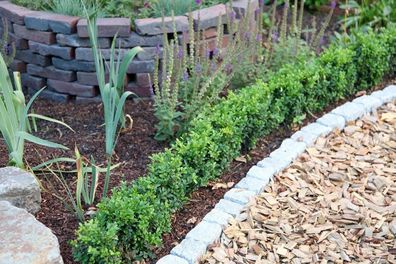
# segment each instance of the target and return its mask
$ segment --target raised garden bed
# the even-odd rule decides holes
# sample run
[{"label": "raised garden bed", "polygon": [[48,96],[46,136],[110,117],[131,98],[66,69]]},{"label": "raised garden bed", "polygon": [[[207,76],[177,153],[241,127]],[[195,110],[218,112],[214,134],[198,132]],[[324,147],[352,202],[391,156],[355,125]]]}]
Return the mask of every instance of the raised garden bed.
[{"label": "raised garden bed", "polygon": [[[10,67],[11,69],[22,73],[22,84],[30,89],[32,93],[45,86],[49,87],[42,93],[43,97],[61,102],[74,101],[78,103],[95,102],[100,101],[98,85],[93,56],[87,28],[87,20],[79,17],[64,15],[41,11],[33,11],[6,1],[0,1],[0,18],[4,18],[8,26],[10,40],[16,43],[16,56]],[[128,67],[125,89],[133,92],[141,98],[147,98],[153,96],[152,80],[155,64],[154,58],[158,49],[163,46],[163,32],[169,34],[174,32],[173,17],[165,17],[165,27],[163,27],[162,18],[153,18],[137,19],[132,22],[130,18],[99,18],[97,22],[98,30],[98,42],[105,59],[109,59],[110,49],[113,38],[117,36],[116,40],[121,56],[129,49],[139,46],[143,49]],[[211,52],[215,48],[216,36],[216,28],[219,16],[223,17],[222,22],[225,26],[226,5],[219,4],[193,12],[194,23],[200,23],[200,28],[203,32],[203,41],[208,42],[208,46]],[[189,26],[188,14],[174,17],[179,44],[186,39]],[[232,5],[237,15],[245,13],[249,0],[235,0]],[[224,34],[224,44],[229,36]],[[251,8],[256,8],[252,3]]]}]

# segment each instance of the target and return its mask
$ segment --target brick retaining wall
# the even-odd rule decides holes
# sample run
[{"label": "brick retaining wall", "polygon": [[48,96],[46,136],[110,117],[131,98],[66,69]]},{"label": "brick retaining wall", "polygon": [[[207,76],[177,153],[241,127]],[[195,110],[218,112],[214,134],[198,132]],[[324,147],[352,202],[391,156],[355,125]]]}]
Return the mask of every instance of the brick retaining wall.
[{"label": "brick retaining wall", "polygon": [[[41,95],[51,100],[64,101],[74,100],[79,103],[99,101],[99,90],[97,83],[94,62],[88,34],[86,19],[47,12],[30,10],[13,4],[8,1],[0,1],[0,17],[8,20],[9,40],[15,43],[17,49],[14,62],[10,65],[10,69],[22,72],[22,84],[32,93],[45,86],[48,88]],[[141,46],[144,50],[132,62],[128,69],[128,73],[125,88],[144,98],[151,97],[153,93],[151,79],[151,75],[154,71],[154,59],[157,45],[162,46],[162,18],[155,18],[138,19],[134,21],[135,32],[131,30],[131,21],[127,18],[99,18],[97,22],[99,43],[105,59],[109,57],[110,46],[113,38],[116,34],[121,54],[132,47]],[[221,4],[200,10],[199,20],[197,11],[193,12],[194,24],[200,23],[200,27],[204,32],[203,36],[207,42],[216,38],[216,28],[219,16],[226,16],[226,5]],[[175,17],[176,27],[179,37],[179,41],[183,41],[188,30],[188,15]],[[237,14],[245,13],[249,0],[233,0],[233,7]],[[165,30],[169,33],[173,33],[173,25],[172,18],[165,18]],[[257,6],[257,0],[253,0],[251,7]],[[229,36],[225,34],[223,43],[226,43]],[[226,19],[221,20],[226,24]]]}]

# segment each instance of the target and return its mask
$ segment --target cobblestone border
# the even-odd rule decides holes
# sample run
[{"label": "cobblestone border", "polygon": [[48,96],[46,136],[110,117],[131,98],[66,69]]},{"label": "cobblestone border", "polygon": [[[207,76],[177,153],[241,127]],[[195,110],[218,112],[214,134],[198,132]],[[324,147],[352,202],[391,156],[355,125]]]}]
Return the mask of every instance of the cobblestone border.
[{"label": "cobblestone border", "polygon": [[365,95],[357,98],[338,107],[295,133],[289,138],[284,140],[279,148],[250,169],[245,177],[233,188],[226,193],[223,198],[216,204],[215,208],[206,215],[200,223],[189,232],[181,243],[172,249],[170,254],[160,259],[156,264],[192,264],[197,262],[206,251],[208,246],[220,238],[222,231],[228,224],[228,220],[239,215],[251,198],[260,193],[272,179],[274,175],[286,168],[301,154],[309,147],[313,145],[320,136],[326,136],[334,130],[338,129],[342,130],[348,122],[356,120],[369,113],[374,111],[381,106],[396,99],[396,85],[391,85],[382,90],[373,92],[371,95]]},{"label": "cobblestone border", "polygon": [[[49,99],[62,102],[73,101],[79,103],[100,102],[98,85],[94,62],[88,34],[87,20],[82,18],[41,11],[34,11],[14,4],[9,1],[0,0],[0,18],[5,20],[8,30],[8,39],[15,43],[16,51],[15,59],[9,67],[14,71],[19,71],[22,75],[22,85],[29,89],[29,93],[34,93],[43,87],[48,86],[40,95]],[[174,24],[172,17],[164,17],[164,28],[162,18],[153,18],[137,19],[132,22],[129,18],[101,18],[97,19],[98,37],[98,42],[105,58],[109,60],[110,48],[113,37],[117,35],[117,42],[120,47],[120,57],[129,49],[139,46],[143,48],[143,52],[140,52],[128,67],[125,89],[134,93],[143,98],[150,98],[153,94],[151,78],[155,68],[155,58],[158,47],[163,48],[163,32],[173,33],[175,25],[178,36],[179,45],[188,39],[189,24],[188,19],[188,14],[174,17]],[[222,17],[222,27],[227,23],[226,15],[227,7],[223,3],[191,12],[194,22],[202,32],[202,41],[208,43],[208,48],[211,52],[216,48],[225,48],[231,35],[224,34],[221,47],[216,47],[217,29],[219,17]],[[248,7],[254,10],[258,7],[258,0],[230,0],[237,19],[242,14],[246,13]],[[4,34],[4,25],[0,22],[0,36]]]}]

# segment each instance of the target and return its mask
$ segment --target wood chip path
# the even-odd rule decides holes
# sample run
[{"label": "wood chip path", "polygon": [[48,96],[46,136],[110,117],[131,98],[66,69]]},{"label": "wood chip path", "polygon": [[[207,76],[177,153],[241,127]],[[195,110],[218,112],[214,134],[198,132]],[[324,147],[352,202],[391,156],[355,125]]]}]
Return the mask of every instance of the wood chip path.
[{"label": "wood chip path", "polygon": [[253,263],[257,264],[276,263],[365,263],[396,263],[396,105],[392,103],[379,109],[377,113],[347,125],[343,132],[336,131],[325,138],[320,138],[314,147],[310,148],[285,170],[276,176],[273,182],[266,187],[265,191],[255,198],[243,214],[237,219],[232,220],[222,236],[221,243],[211,246],[201,263]]}]

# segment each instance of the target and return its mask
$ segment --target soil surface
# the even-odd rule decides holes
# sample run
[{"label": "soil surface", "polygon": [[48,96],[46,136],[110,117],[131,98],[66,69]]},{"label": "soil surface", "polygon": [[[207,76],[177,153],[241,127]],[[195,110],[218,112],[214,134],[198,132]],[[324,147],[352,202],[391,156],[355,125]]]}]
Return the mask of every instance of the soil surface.
[{"label": "soil surface", "polygon": [[287,168],[276,176],[261,194],[252,199],[246,210],[236,219],[232,219],[225,230],[220,243],[214,244],[203,258],[202,263],[214,264],[219,263],[343,263],[396,263],[396,165],[394,161],[396,157],[396,106],[395,101],[381,108],[375,113],[348,124],[342,132],[336,131],[325,137],[319,138],[314,146],[309,148]]}]

